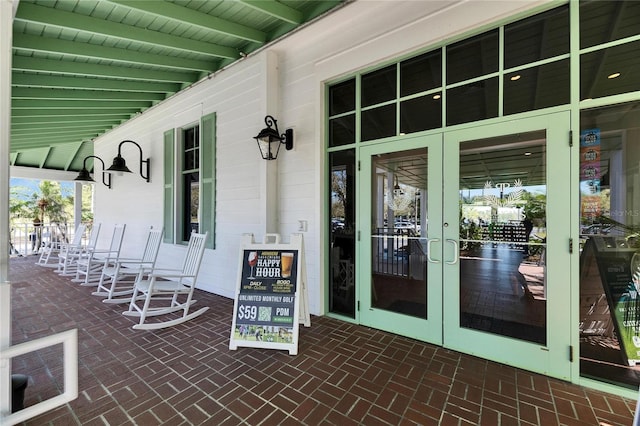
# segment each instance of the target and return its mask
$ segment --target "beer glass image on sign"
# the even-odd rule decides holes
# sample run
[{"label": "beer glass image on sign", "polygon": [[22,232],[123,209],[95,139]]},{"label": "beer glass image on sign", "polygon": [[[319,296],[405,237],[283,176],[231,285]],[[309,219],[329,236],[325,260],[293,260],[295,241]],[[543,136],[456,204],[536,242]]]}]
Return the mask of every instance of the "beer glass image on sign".
[{"label": "beer glass image on sign", "polygon": [[282,270],[281,275],[283,278],[287,278],[291,277],[292,266],[293,262],[294,253],[290,252],[285,252],[281,253],[281,266]]}]

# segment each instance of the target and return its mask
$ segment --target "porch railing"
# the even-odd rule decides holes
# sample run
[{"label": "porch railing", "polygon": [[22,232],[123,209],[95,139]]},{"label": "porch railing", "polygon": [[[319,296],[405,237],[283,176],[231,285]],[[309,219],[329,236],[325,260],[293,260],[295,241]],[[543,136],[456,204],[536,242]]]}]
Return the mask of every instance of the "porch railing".
[{"label": "porch railing", "polygon": [[392,275],[406,277],[422,277],[423,262],[426,262],[426,256],[422,245],[420,239],[412,229],[406,228],[399,229],[395,228],[375,228],[373,235],[372,247],[373,257],[373,271],[379,274]]},{"label": "porch railing", "polygon": [[[66,243],[72,240],[74,236],[75,226],[73,223],[53,223],[35,224],[31,222],[25,222],[21,223],[13,223],[10,228],[9,243],[10,244],[9,251],[10,256],[25,256],[33,254],[38,254],[42,246],[53,244]],[[88,238],[88,234],[83,237]]]}]

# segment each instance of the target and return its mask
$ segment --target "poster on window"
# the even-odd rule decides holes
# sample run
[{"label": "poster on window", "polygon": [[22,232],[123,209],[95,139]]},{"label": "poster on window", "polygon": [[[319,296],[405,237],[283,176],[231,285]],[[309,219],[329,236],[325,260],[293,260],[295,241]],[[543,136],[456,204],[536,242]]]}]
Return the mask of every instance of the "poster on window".
[{"label": "poster on window", "polygon": [[[254,244],[252,236],[244,236],[240,254],[238,285],[235,299],[233,321],[230,342],[230,349],[234,350],[241,346],[290,350],[290,354],[297,354],[299,323],[303,322],[305,326],[310,326],[302,249],[302,236],[297,234],[292,235],[290,244],[281,244],[277,234],[267,234],[265,244]],[[274,242],[269,242],[270,237]]]},{"label": "poster on window", "polygon": [[581,131],[580,138],[580,183],[581,205],[581,217],[594,218],[601,214],[600,204],[601,180],[602,175],[600,161],[601,157],[600,136],[600,129],[587,129]]}]

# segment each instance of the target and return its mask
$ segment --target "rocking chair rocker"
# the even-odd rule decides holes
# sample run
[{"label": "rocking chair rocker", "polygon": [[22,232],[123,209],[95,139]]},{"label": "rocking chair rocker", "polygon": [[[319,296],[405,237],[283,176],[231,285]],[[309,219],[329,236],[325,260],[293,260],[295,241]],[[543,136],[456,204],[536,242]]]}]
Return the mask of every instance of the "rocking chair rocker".
[{"label": "rocking chair rocker", "polygon": [[[205,248],[205,244],[208,234],[191,233],[182,268],[178,270],[153,268],[145,279],[144,274],[140,274],[136,280],[128,311],[123,312],[123,315],[141,318],[139,323],[133,326],[133,329],[151,330],[174,326],[195,318],[210,308],[204,307],[195,312],[189,313],[189,308],[197,301],[192,299],[198,274]],[[182,316],[177,318],[160,322],[145,323],[147,317],[169,314],[178,311],[183,311]],[[137,301],[143,301],[142,306],[138,306]],[[165,301],[169,301],[168,305]]]}]

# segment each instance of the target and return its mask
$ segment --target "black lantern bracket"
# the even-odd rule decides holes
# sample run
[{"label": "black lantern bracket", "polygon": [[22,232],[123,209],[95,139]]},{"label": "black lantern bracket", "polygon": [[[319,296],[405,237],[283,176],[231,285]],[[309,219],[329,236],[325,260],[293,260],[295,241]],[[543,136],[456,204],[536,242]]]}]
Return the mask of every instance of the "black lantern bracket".
[{"label": "black lantern bracket", "polygon": [[273,160],[277,159],[279,151],[281,145],[285,145],[286,150],[293,150],[293,128],[286,129],[284,133],[280,134],[277,124],[277,120],[272,115],[266,115],[265,120],[266,128],[262,129],[258,135],[254,137],[258,145],[262,158],[266,160]]},{"label": "black lantern bracket", "polygon": [[110,189],[111,189],[111,177],[109,173],[105,169],[105,163],[99,156],[91,155],[84,158],[83,163],[83,167],[79,173],[79,175],[73,180],[84,182],[95,182],[95,180],[91,177],[86,165],[88,158],[94,158],[98,160],[102,165],[102,183]]},{"label": "black lantern bracket", "polygon": [[[114,157],[112,166],[106,172],[125,173],[132,173],[130,169],[126,165],[126,160],[122,157],[121,152],[122,145],[126,143],[131,143],[138,147],[140,154],[140,176],[148,182],[150,182],[150,158],[143,160],[143,153],[142,149],[140,145],[134,141],[130,140],[123,140],[118,147],[118,153],[116,157]],[[146,175],[145,172],[145,167],[146,169]]]}]

